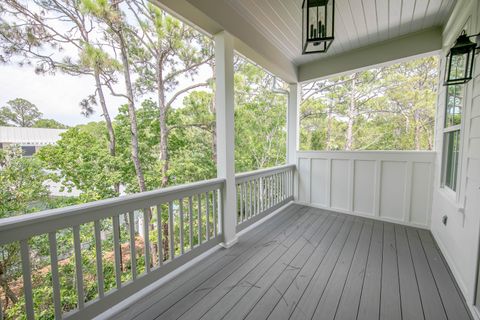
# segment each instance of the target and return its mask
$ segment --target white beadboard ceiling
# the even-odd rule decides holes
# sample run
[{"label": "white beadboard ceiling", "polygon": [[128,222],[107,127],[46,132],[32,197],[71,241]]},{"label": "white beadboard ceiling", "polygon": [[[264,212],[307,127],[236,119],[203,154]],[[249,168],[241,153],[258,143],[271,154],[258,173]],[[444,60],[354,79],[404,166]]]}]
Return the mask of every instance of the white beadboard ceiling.
[{"label": "white beadboard ceiling", "polygon": [[358,48],[437,26],[443,26],[451,13],[456,0],[335,0],[335,40],[327,53],[301,55],[301,10],[302,0],[223,0],[256,29],[296,65],[300,65],[315,60],[321,59]]}]

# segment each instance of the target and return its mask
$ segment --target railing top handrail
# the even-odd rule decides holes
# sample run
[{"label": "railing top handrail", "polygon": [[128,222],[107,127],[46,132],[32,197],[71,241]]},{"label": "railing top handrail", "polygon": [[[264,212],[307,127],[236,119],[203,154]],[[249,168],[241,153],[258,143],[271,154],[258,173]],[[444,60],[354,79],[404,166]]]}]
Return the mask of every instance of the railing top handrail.
[{"label": "railing top handrail", "polygon": [[[221,178],[214,179],[176,186],[150,191],[128,195],[76,205],[12,217],[0,219],[0,244],[7,242],[5,238],[7,233],[23,230],[34,225],[44,225],[47,223],[53,223],[58,228],[77,225],[84,222],[92,221],[92,214],[95,215],[95,219],[100,219],[106,217],[156,205],[162,203],[193,195],[223,186],[225,179]],[[56,230],[53,226],[45,229]],[[39,234],[41,233],[32,231],[31,233]]]},{"label": "railing top handrail", "polygon": [[289,169],[293,169],[297,166],[294,164],[288,164],[284,165],[278,166],[275,167],[257,170],[241,173],[235,175],[236,180],[246,180],[247,178],[260,176],[264,176],[278,172],[283,171],[285,171]]}]

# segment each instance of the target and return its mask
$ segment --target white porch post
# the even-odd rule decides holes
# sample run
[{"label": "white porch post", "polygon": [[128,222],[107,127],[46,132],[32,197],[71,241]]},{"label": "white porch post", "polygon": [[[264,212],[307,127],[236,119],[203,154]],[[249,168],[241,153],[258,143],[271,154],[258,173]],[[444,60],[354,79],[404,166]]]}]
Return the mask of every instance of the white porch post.
[{"label": "white porch post", "polygon": [[234,74],[233,57],[234,53],[233,44],[233,37],[228,33],[223,31],[215,35],[216,91],[215,90],[216,113],[217,147],[217,177],[226,179],[226,184],[222,194],[223,204],[222,230],[224,239],[223,246],[230,247],[237,241],[236,230],[236,200],[234,142]]},{"label": "white porch post", "polygon": [[[299,143],[299,116],[298,118],[301,89],[299,83],[293,83],[289,85],[289,93],[287,115],[287,164],[296,164],[297,150]],[[298,198],[297,185],[298,177],[297,172],[295,172],[293,185],[294,189],[294,197],[296,201]]]}]

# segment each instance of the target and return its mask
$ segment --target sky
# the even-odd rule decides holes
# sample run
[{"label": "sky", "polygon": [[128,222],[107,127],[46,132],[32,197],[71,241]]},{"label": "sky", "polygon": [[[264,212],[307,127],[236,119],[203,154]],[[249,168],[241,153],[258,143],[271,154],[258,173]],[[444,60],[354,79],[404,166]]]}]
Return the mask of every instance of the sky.
[{"label": "sky", "polygon": [[[7,64],[0,64],[0,108],[6,105],[7,101],[22,97],[34,104],[43,114],[43,118],[56,120],[69,126],[73,126],[90,122],[103,120],[102,113],[99,106],[94,107],[95,112],[87,118],[81,114],[80,101],[95,93],[95,83],[93,78],[89,76],[72,76],[58,72],[53,75],[39,75],[35,73],[33,67],[26,65],[21,67],[13,61]],[[189,78],[178,78],[178,89],[186,87],[194,83],[202,82],[211,77],[211,69],[203,65],[193,81]],[[126,99],[110,95],[109,91],[105,88],[105,94],[111,118],[117,115],[119,106],[126,103]],[[63,47],[62,56],[78,57],[78,50],[67,45]],[[115,89],[119,92],[124,92],[123,77],[120,76]],[[175,108],[181,106],[185,94],[177,98],[173,106]],[[138,97],[137,108],[140,102],[150,97],[155,101],[153,93],[148,96]],[[60,21],[52,20],[56,28],[60,29],[65,28]],[[171,97],[172,93],[166,93],[167,100]],[[48,53],[54,55],[56,53]]]}]

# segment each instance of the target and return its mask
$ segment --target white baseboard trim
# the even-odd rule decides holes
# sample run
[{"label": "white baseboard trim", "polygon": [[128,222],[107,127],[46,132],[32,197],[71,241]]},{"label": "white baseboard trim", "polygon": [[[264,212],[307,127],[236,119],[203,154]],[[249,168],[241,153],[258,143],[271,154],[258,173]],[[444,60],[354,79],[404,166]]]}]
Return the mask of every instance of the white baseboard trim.
[{"label": "white baseboard trim", "polygon": [[316,204],[309,203],[297,201],[293,202],[299,205],[303,205],[311,207],[339,213],[371,219],[380,221],[393,223],[422,229],[431,230],[429,226],[412,223],[405,222],[387,218],[377,216],[344,210],[336,208],[328,207]]}]

